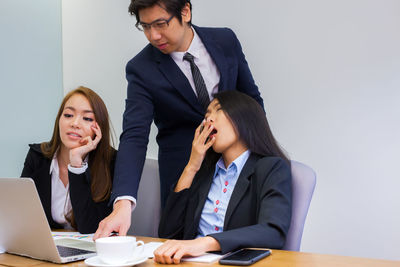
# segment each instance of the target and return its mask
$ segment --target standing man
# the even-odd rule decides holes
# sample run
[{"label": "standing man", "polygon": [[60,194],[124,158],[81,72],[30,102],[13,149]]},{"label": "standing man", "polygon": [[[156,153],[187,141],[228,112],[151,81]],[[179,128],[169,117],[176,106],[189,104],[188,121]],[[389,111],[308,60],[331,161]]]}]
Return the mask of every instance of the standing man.
[{"label": "standing man", "polygon": [[196,127],[202,122],[207,107],[216,92],[226,90],[238,90],[251,96],[263,107],[263,101],[255,84],[240,44],[234,33],[229,28],[204,28],[191,25],[191,0],[132,0],[128,11],[137,18],[136,27],[143,32],[150,43],[127,64],[126,71],[128,86],[125,112],[123,116],[123,131],[121,135],[115,170],[114,180],[111,198],[114,202],[114,211],[100,223],[95,238],[109,235],[113,230],[124,236],[130,227],[132,206],[136,206],[136,197],[145,159],[150,128],[153,119],[158,129],[157,140],[159,148],[158,160],[160,175],[162,207],[165,202],[172,184],[178,180],[190,156],[191,145]]}]

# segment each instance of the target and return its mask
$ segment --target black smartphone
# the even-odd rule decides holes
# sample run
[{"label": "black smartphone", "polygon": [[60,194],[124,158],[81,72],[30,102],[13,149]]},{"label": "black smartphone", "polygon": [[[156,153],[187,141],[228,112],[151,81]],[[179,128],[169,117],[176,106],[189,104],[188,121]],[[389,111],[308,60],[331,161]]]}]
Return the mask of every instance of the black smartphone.
[{"label": "black smartphone", "polygon": [[270,250],[252,249],[241,249],[223,257],[219,260],[219,264],[226,265],[250,265],[270,255],[271,251]]}]

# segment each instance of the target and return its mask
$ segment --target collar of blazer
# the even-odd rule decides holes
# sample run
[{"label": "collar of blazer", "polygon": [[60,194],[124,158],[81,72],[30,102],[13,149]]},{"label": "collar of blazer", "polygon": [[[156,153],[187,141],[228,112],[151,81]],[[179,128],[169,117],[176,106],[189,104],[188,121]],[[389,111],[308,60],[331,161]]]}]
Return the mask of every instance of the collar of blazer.
[{"label": "collar of blazer", "polygon": [[[203,116],[205,111],[197,99],[197,98],[188,80],[170,56],[159,51],[157,48],[153,47],[154,60],[159,64],[159,69],[173,86],[192,106],[196,110]],[[219,45],[217,40],[205,32],[204,28],[193,25],[193,27],[205,46],[210,55],[214,61],[220,73],[219,91],[224,90],[224,84],[227,84],[228,78],[228,69],[227,60],[224,51]]]}]

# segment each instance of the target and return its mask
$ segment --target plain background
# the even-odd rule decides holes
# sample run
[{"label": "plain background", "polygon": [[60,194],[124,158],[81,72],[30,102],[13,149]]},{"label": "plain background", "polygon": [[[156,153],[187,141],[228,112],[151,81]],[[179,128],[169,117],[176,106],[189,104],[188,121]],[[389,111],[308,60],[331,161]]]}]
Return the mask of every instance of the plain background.
[{"label": "plain background", "polygon": [[[398,164],[400,144],[400,0],[305,0],[301,1],[269,0],[246,1],[234,0],[193,0],[193,23],[200,26],[226,26],[233,29],[241,42],[252,72],[264,99],[268,118],[275,136],[293,159],[310,165],[317,172],[317,185],[306,223],[301,251],[400,260],[400,200],[398,192],[400,187]],[[97,91],[107,104],[117,137],[121,132],[122,115],[126,93],[125,64],[148,43],[143,34],[134,28],[135,19],[126,12],[130,0],[62,0],[62,58],[57,54],[43,62],[50,64],[54,60],[62,61],[62,73],[64,93],[82,84]],[[48,140],[60,96],[32,94],[27,102],[17,100],[25,88],[20,83],[11,94],[13,101],[6,101],[10,109],[2,110],[8,131],[2,130],[2,139],[8,149],[1,151],[2,175],[19,175],[20,169],[14,173],[16,162],[25,157],[23,149],[14,152],[13,147],[25,147],[25,143]],[[58,68],[48,69],[41,66],[29,66],[31,53],[27,54],[24,62],[13,71],[14,79],[2,84],[2,102],[9,86],[24,79],[31,71],[39,69],[49,74],[49,79],[61,79],[53,73]],[[148,157],[157,158],[157,146],[154,140],[155,132],[153,130],[148,150]],[[36,92],[43,87],[36,76],[28,81],[29,90]],[[2,20],[1,28],[13,22],[18,29],[18,21],[27,18],[16,13],[12,19]],[[13,62],[18,55],[17,47],[7,47],[8,61]],[[24,112],[16,123],[11,115],[17,103]],[[50,1],[35,1],[35,6],[40,5],[49,12]],[[43,34],[43,25],[30,29],[35,36]],[[32,99],[39,101],[43,96],[46,103],[32,106]],[[37,110],[49,112],[44,116],[32,116]],[[19,32],[17,40],[23,40],[25,33]],[[49,43],[41,41],[41,47],[47,47]],[[29,124],[28,128],[17,127],[21,124]],[[11,149],[14,157],[9,159]]]},{"label": "plain background", "polygon": [[0,177],[17,177],[21,174],[29,143],[46,141],[51,138],[54,122],[60,102],[63,96],[62,71],[62,38],[61,15],[61,0],[0,0],[0,112],[1,116],[0,123]]}]

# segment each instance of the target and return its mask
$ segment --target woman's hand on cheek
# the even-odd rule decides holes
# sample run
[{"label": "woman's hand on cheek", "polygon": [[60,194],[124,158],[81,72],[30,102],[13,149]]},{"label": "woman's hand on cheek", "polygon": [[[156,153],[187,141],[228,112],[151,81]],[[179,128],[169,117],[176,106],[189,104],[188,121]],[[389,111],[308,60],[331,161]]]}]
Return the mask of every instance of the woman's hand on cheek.
[{"label": "woman's hand on cheek", "polygon": [[102,134],[100,128],[96,122],[94,126],[92,126],[92,129],[95,135],[94,139],[91,138],[91,136],[87,136],[81,139],[79,142],[81,146],[71,149],[69,155],[70,153],[70,165],[74,167],[79,167],[81,166],[83,161],[86,156],[90,151],[95,150],[102,137]]},{"label": "woman's hand on cheek", "polygon": [[219,244],[214,238],[210,237],[203,237],[192,240],[167,240],[164,244],[154,251],[154,259],[157,263],[168,264],[179,264],[183,256],[199,256],[203,254],[208,251],[216,251],[220,250]]},{"label": "woman's hand on cheek", "polygon": [[194,171],[198,171],[204,159],[206,153],[209,148],[213,145],[215,141],[214,137],[210,139],[209,136],[214,129],[213,125],[208,122],[203,122],[196,130],[194,139],[192,143],[192,148],[190,158],[188,163],[188,167],[193,169]]}]

